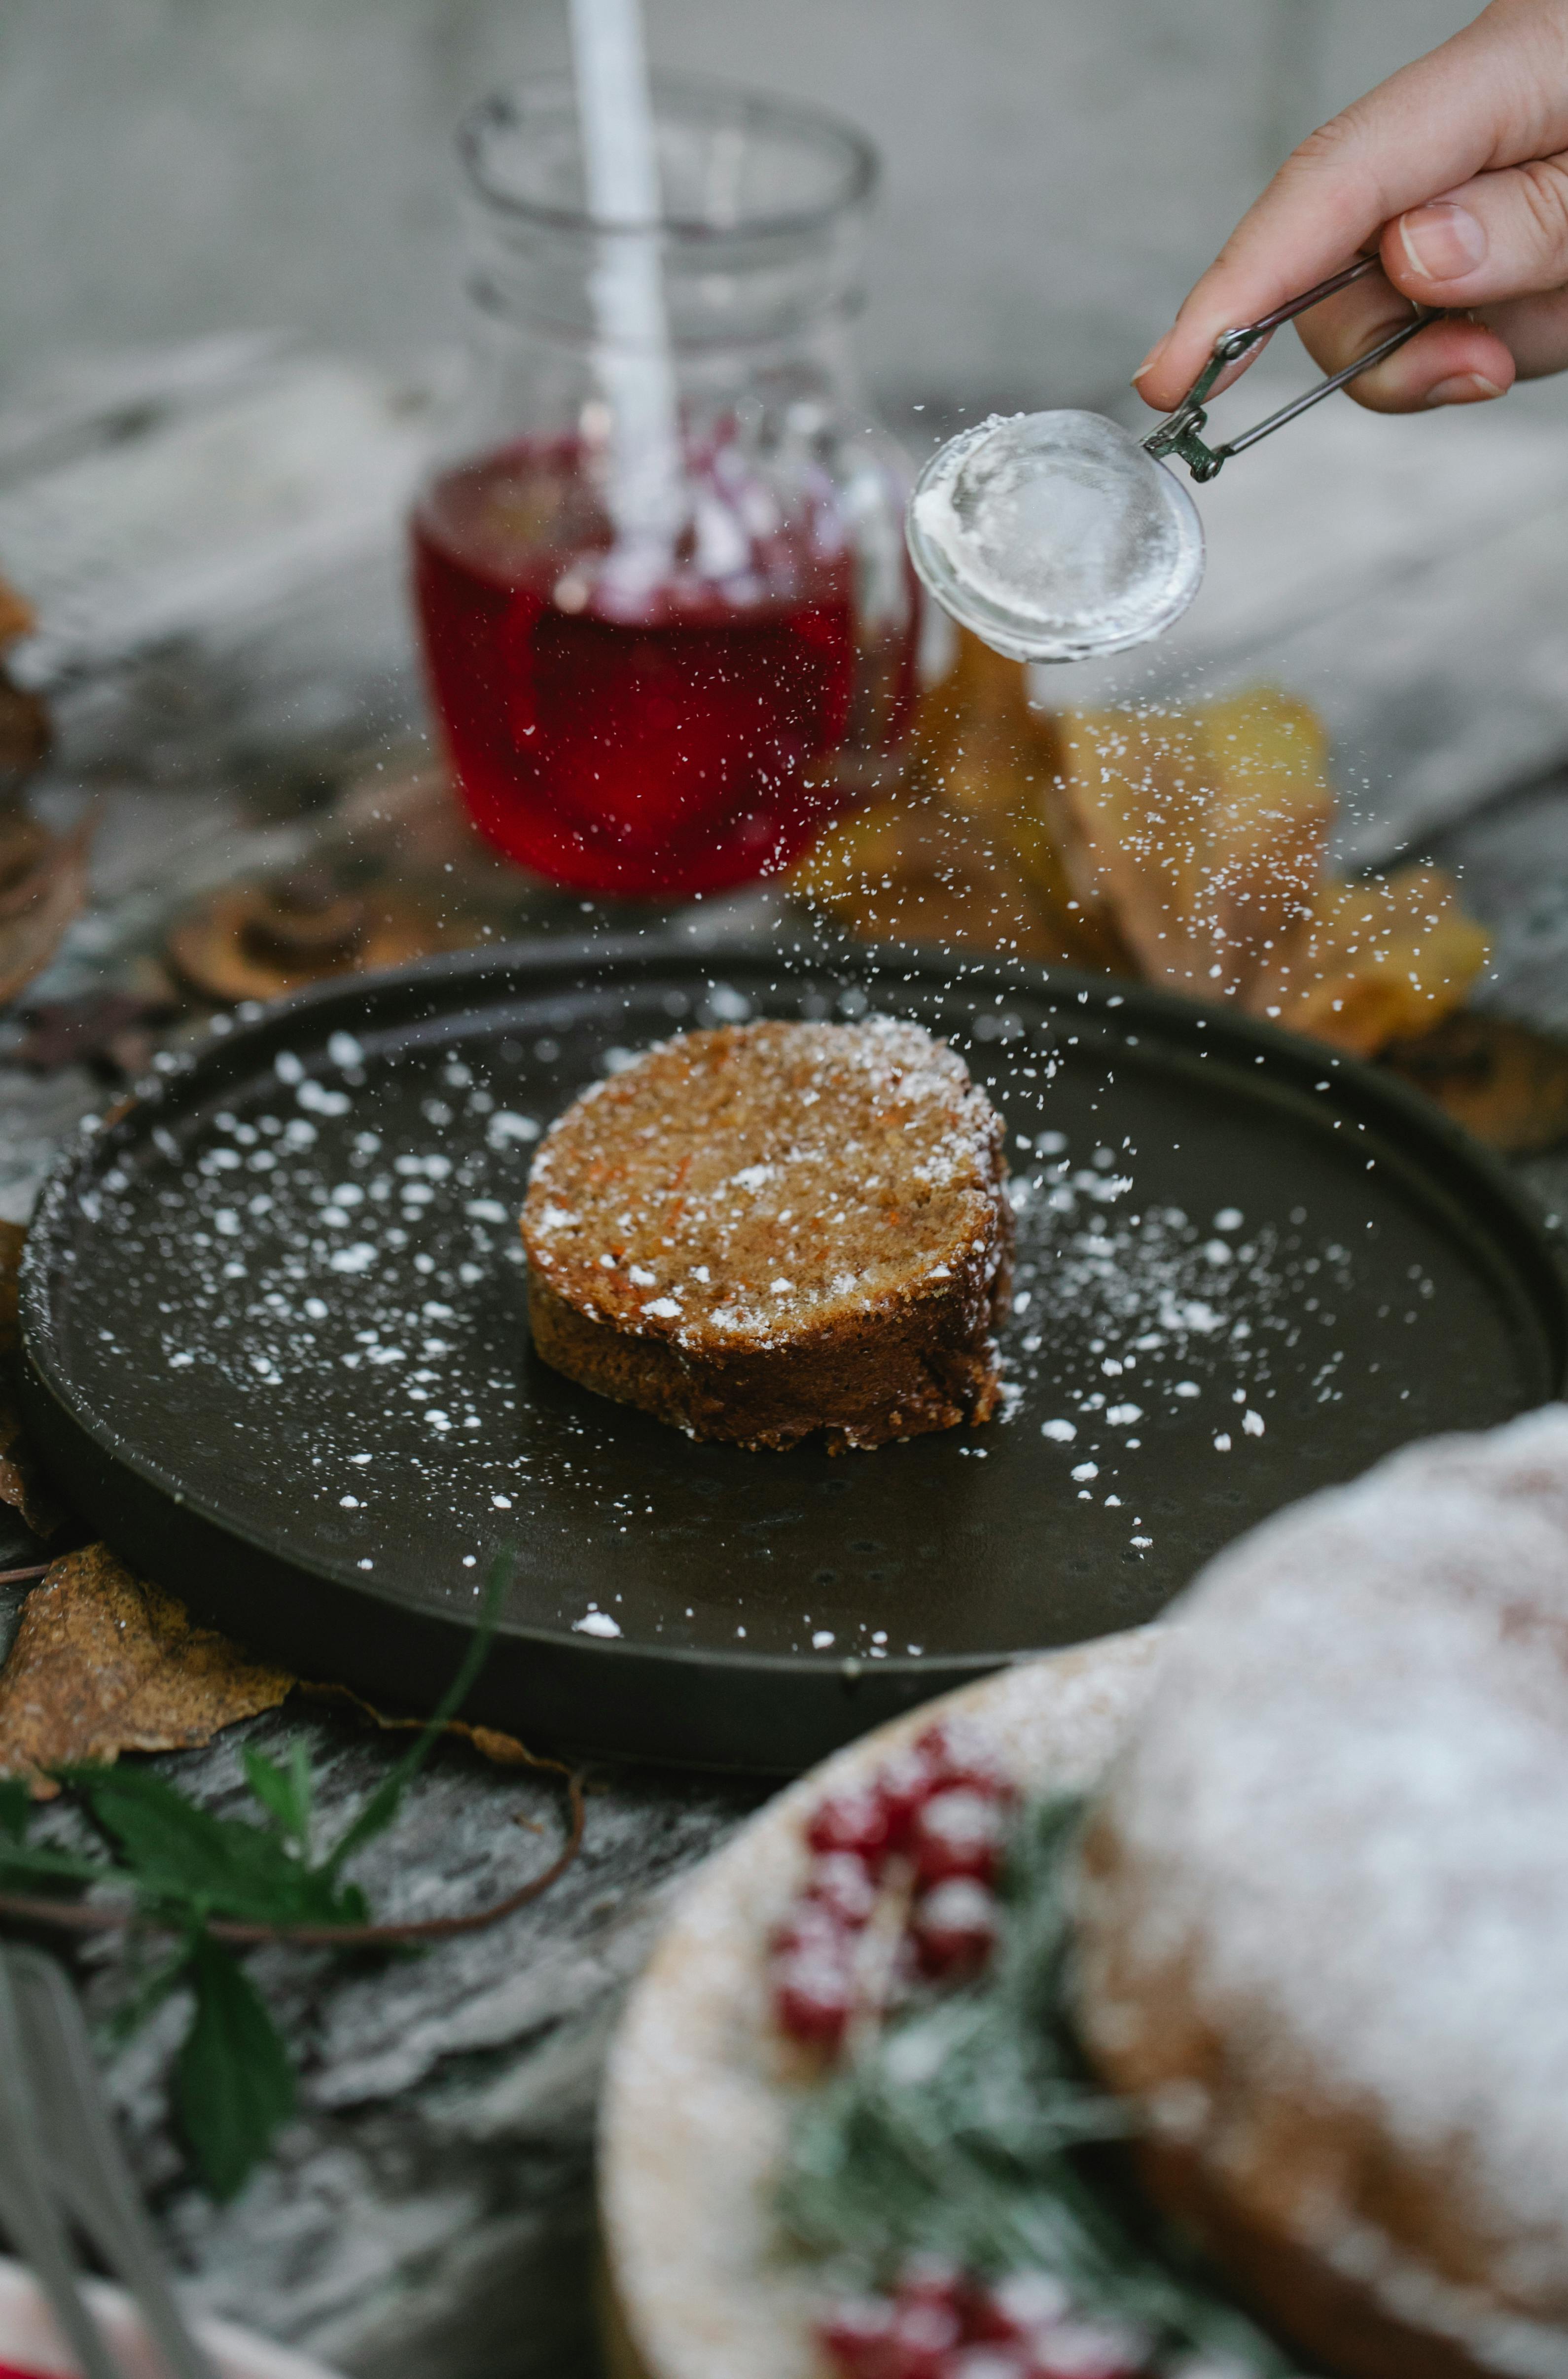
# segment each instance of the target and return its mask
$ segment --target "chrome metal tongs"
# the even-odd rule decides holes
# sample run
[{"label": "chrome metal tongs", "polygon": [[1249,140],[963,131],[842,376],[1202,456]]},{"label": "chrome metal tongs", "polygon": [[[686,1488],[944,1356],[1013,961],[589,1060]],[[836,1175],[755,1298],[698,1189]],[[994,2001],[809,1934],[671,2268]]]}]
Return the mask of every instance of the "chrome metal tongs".
[{"label": "chrome metal tongs", "polygon": [[170,2379],[213,2379],[211,2366],[192,2337],[169,2288],[151,2225],[138,2197],[107,2111],[76,1993],[57,1962],[34,1949],[0,1947],[0,2224],[17,2252],[32,2267],[85,2379],[122,2379],[122,2373],[79,2286],[71,2232],[84,2234],[130,2293]]},{"label": "chrome metal tongs", "polygon": [[1212,447],[1200,435],[1208,421],[1205,403],[1224,371],[1275,330],[1378,268],[1378,258],[1362,259],[1254,323],[1221,333],[1204,368],[1176,409],[1140,441],[1147,452],[1157,460],[1175,454],[1187,464],[1193,478],[1201,483],[1215,478],[1225,462],[1286,424],[1402,347],[1436,316],[1434,310],[1417,308],[1413,320],[1344,370],[1325,380],[1236,438]]}]

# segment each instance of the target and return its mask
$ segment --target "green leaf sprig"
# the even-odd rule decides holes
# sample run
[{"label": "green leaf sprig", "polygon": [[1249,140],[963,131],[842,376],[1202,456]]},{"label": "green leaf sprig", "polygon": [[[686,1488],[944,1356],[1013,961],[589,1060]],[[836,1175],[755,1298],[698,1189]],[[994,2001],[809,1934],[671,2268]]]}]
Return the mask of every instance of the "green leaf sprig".
[{"label": "green leaf sprig", "polygon": [[[511,1568],[504,1555],[491,1568],[475,1638],[438,1708],[359,1812],[328,1847],[316,1849],[314,1774],[304,1743],[296,1737],[282,1765],[253,1746],[242,1748],[242,1766],[258,1817],[216,1817],[152,1769],[80,1764],[55,1771],[57,1781],[76,1793],[107,1846],[103,1854],[77,1854],[28,1840],[34,1803],[21,1780],[0,1780],[0,1916],[80,1933],[130,1926],[172,1937],[173,1947],[115,2019],[114,2035],[124,2038],[182,1983],[191,1992],[192,2016],[175,2061],[175,2095],[180,2123],[205,2186],[221,2202],[235,2194],[296,2106],[296,2073],[290,2051],[236,1953],[270,1940],[343,1951],[406,1949],[484,1927],[540,1895],[577,1855],[585,1821],[580,1779],[567,1774],[571,1816],[566,1843],[551,1866],[503,1900],[472,1914],[399,1924],[375,1924],[361,1887],[344,1875],[346,1865],[392,1823],[408,1787],[468,1694],[487,1657]],[[114,1904],[44,1895],[115,1886]]]}]

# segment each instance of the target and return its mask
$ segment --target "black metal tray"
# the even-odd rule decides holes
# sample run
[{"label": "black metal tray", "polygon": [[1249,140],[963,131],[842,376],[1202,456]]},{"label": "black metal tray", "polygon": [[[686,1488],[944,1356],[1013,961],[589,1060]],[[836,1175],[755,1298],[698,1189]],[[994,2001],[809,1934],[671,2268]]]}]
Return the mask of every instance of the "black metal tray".
[{"label": "black metal tray", "polygon": [[[1432,1431],[1494,1424],[1560,1392],[1568,1318],[1552,1251],[1498,1168],[1432,1108],[1370,1070],[1279,1033],[1150,991],[1031,968],[911,960],[908,953],[722,960],[621,940],[464,957],[309,995],[227,1033],[83,1139],[48,1184],[29,1244],[23,1292],[27,1419],[63,1488],[127,1559],[212,1622],[308,1674],[345,1679],[380,1700],[427,1706],[457,1660],[496,1548],[514,1547],[517,1575],[474,1709],[537,1739],[620,1755],[770,1771],[793,1770],[897,1709],[1021,1653],[1125,1628],[1154,1615],[1213,1550],[1279,1505]],[[917,1017],[953,1038],[1001,1107],[1022,1202],[1006,1419],[839,1458],[705,1446],[552,1374],[530,1351],[516,1217],[537,1130],[602,1069],[671,1031],[757,1013],[853,1017],[872,1007]]]}]

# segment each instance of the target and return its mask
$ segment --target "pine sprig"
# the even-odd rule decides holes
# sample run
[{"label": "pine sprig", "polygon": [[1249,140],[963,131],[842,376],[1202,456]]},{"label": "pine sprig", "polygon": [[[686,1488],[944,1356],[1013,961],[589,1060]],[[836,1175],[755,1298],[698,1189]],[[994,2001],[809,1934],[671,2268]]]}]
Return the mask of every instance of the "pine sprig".
[{"label": "pine sprig", "polygon": [[930,1995],[890,2022],[807,2103],[796,2123],[779,2203],[786,2227],[806,2251],[828,2260],[827,2281],[849,2293],[891,2286],[910,2261],[931,2254],[985,2279],[1041,2269],[1061,2278],[1084,2313],[1128,2321],[1157,2335],[1164,2348],[1210,2353],[1260,2379],[1285,2379],[1295,2367],[1231,2301],[1220,2283],[1136,2194],[1117,2149],[1136,2125],[1128,2107],[1107,2095],[1086,2068],[1067,2017],[1064,1976],[1070,1931],[1062,1879],[1083,1805],[1066,1795],[1028,1808],[1019,1823],[1003,1883],[1002,1933],[987,1974],[970,1988]]},{"label": "pine sprig", "polygon": [[[407,1789],[471,1688],[487,1656],[511,1567],[503,1556],[491,1570],[477,1630],[454,1679],[430,1719],[335,1842],[316,1852],[314,1777],[305,1743],[296,1737],[283,1764],[247,1745],[241,1762],[256,1817],[217,1817],[151,1769],[78,1765],[56,1771],[57,1781],[76,1793],[106,1846],[103,1855],[84,1856],[28,1840],[33,1803],[20,1780],[0,1780],[0,1915],[81,1933],[130,1926],[172,1937],[174,1947],[114,2019],[111,2036],[122,2039],[182,1984],[191,1993],[192,2017],[175,2060],[175,2093],[180,2123],[206,2188],[220,2201],[234,2196],[295,2107],[293,2057],[235,1951],[269,1940],[342,1950],[404,1949],[484,1927],[540,1894],[575,1857],[585,1821],[580,1779],[567,1775],[572,1817],[565,1847],[550,1866],[502,1901],[473,1914],[398,1925],[374,1924],[363,1890],[344,1870],[393,1820]],[[53,1895],[108,1886],[113,1903]]]}]

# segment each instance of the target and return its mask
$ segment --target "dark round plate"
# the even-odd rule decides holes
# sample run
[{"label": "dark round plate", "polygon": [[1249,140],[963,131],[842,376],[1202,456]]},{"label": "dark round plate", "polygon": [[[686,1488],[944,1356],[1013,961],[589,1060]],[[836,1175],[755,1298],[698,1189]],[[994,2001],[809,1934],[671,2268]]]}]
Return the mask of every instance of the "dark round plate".
[{"label": "dark round plate", "polygon": [[[879,958],[713,960],[621,941],[465,957],[308,996],[220,1037],[83,1141],[49,1182],[29,1244],[23,1299],[29,1420],[66,1491],[132,1564],[181,1595],[196,1613],[310,1674],[345,1679],[377,1698],[427,1706],[457,1660],[497,1548],[515,1549],[515,1577],[474,1710],[536,1738],[612,1753],[775,1771],[795,1769],[899,1709],[1022,1653],[1125,1628],[1152,1616],[1217,1547],[1280,1504],[1429,1432],[1495,1423],[1559,1392],[1568,1322],[1552,1252],[1497,1168],[1422,1101],[1309,1044],[1152,992],[1032,969]],[[597,1074],[670,1031],[756,1014],[856,1017],[871,1007],[917,1017],[954,1039],[1003,1110],[1020,1213],[1006,1419],[865,1455],[760,1455],[706,1445],[566,1383],[531,1354],[516,1217],[538,1130]]]}]

